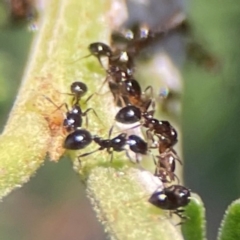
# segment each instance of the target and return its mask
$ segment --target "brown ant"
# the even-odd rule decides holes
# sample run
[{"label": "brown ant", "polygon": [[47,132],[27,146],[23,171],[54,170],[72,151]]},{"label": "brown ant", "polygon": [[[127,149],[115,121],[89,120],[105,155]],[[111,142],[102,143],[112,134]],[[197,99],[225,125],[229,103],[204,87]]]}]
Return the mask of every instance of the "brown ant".
[{"label": "brown ant", "polygon": [[179,183],[179,181],[178,177],[174,174],[175,170],[176,162],[177,161],[181,164],[182,164],[181,160],[178,158],[176,152],[172,149],[168,149],[168,150],[158,156],[157,156],[153,159],[157,158],[157,162],[155,161],[156,168],[155,171],[154,175],[160,178],[161,181],[165,183],[174,181],[175,179],[176,177],[178,181]]}]

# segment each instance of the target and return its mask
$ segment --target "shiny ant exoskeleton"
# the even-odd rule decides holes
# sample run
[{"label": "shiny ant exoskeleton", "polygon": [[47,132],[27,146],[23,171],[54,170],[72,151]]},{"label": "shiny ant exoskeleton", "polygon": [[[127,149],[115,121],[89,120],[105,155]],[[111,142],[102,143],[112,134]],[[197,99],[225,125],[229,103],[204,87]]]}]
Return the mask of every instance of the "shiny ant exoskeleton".
[{"label": "shiny ant exoskeleton", "polygon": [[73,98],[72,102],[75,103],[79,103],[79,102],[84,95],[85,95],[88,90],[88,89],[85,83],[78,81],[76,81],[72,83],[70,87],[71,93],[69,95],[73,96]]},{"label": "shiny ant exoskeleton", "polygon": [[[148,146],[146,142],[138,136],[134,135],[127,136],[127,134],[126,133],[122,133],[117,136],[111,139],[110,138],[106,139],[104,139],[98,136],[91,136],[91,140],[93,140],[98,146],[99,144],[99,148],[91,152],[85,153],[78,156],[79,161],[81,161],[81,158],[85,157],[99,151],[106,149],[109,154],[111,154],[111,162],[113,158],[113,153],[116,152],[127,151],[127,146],[129,146],[130,150],[134,152],[137,156],[137,154],[141,154],[146,155],[148,151]],[[69,137],[70,140],[71,138],[71,142],[74,142],[76,136],[73,132]],[[81,147],[78,149],[82,149],[82,146],[85,144],[81,145],[80,143],[79,147]]]},{"label": "shiny ant exoskeleton", "polygon": [[113,54],[113,53],[110,47],[106,44],[102,42],[93,42],[95,43],[91,43],[88,47],[88,48],[90,52],[90,54],[85,57],[91,56],[95,56],[98,60],[102,67],[103,65],[101,61],[101,58],[104,57],[110,58]]},{"label": "shiny ant exoskeleton", "polygon": [[173,127],[168,121],[163,121],[153,118],[152,118],[147,115],[146,114],[144,121],[142,125],[147,128],[146,134],[147,134],[148,139],[152,139],[153,143],[154,141],[154,137],[152,136],[157,136],[158,138],[158,144],[159,152],[160,154],[164,152],[169,148],[173,147],[177,142],[178,141],[177,136],[178,138],[177,132]]},{"label": "shiny ant exoskeleton", "polygon": [[179,180],[177,176],[175,174],[176,161],[177,161],[181,164],[182,164],[181,160],[178,158],[176,153],[173,149],[169,149],[154,158],[155,160],[157,157],[157,161],[155,161],[156,168],[155,171],[154,175],[158,177],[159,177],[160,180],[165,183],[174,181],[176,177],[177,178],[179,183]]},{"label": "shiny ant exoskeleton", "polygon": [[[83,112],[79,102],[84,95],[85,95],[88,90],[88,89],[85,83],[78,81],[76,81],[72,83],[70,87],[71,93],[63,93],[74,97],[72,99],[72,104],[71,108],[69,108],[67,103],[64,103],[59,106],[56,105],[52,100],[45,96],[44,97],[49,101],[55,106],[56,106],[56,110],[54,111],[58,110],[63,107],[64,105],[67,110],[63,122],[63,127],[69,132],[73,131],[81,127],[82,127],[83,117],[86,117],[86,126],[88,126],[88,118],[87,114],[89,111],[93,111],[94,115],[99,119],[97,114],[93,108],[89,108],[87,109]],[[88,100],[90,99],[89,97]]]},{"label": "shiny ant exoskeleton", "polygon": [[184,210],[180,209],[179,208],[187,206],[190,202],[191,194],[189,189],[183,186],[179,185],[173,185],[163,189],[155,191],[148,200],[150,203],[157,207],[161,209],[168,210],[180,217],[181,219],[186,220],[187,218],[183,214]]},{"label": "shiny ant exoskeleton", "polygon": [[171,125],[168,121],[161,121],[157,119],[153,118],[154,110],[146,111],[143,112],[140,108],[133,105],[128,105],[128,106],[121,108],[115,116],[115,121],[124,124],[131,124],[138,123],[144,127],[148,129],[146,131],[148,139],[154,140],[153,136],[157,136],[159,138],[159,142],[162,143],[159,145],[160,151],[160,153],[165,151],[168,148],[176,144],[177,140],[177,133],[176,131]]},{"label": "shiny ant exoskeleton", "polygon": [[73,132],[69,134],[66,138],[64,142],[63,147],[70,150],[77,150],[82,149],[89,145],[92,141],[92,136],[90,132],[85,129],[84,129],[80,128],[82,129],[77,129]]},{"label": "shiny ant exoskeleton", "polygon": [[69,111],[68,106],[66,103],[65,105],[67,109],[66,115],[63,122],[63,126],[65,127],[68,132],[70,132],[79,128],[82,127],[82,118],[85,117],[86,117],[86,126],[88,126],[88,118],[87,114],[89,111],[93,111],[94,115],[98,118],[98,116],[94,109],[93,108],[89,108],[83,112],[79,104],[74,104],[70,110]]}]

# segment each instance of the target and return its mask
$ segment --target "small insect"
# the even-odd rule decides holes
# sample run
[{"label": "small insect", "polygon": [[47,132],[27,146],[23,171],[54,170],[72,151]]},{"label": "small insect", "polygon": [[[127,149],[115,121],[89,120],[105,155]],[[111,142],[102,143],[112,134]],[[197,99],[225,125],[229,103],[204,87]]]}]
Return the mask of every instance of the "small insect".
[{"label": "small insect", "polygon": [[176,165],[176,161],[177,161],[181,164],[182,164],[181,160],[178,158],[176,152],[172,149],[168,149],[168,150],[158,156],[154,157],[157,158],[157,162],[155,161],[156,166],[155,173],[154,175],[160,178],[161,181],[164,182],[164,183],[174,181],[176,177],[177,178],[179,183],[179,181],[178,177],[174,174]]},{"label": "small insect", "polygon": [[173,147],[177,142],[178,141],[177,136],[178,138],[177,132],[173,127],[168,121],[161,121],[157,119],[146,116],[144,121],[143,126],[147,128],[146,134],[147,134],[148,139],[151,139],[154,143],[154,137],[152,136],[157,136],[158,138],[158,144],[159,152],[160,154],[164,152],[169,148]]},{"label": "small insect", "polygon": [[93,108],[89,108],[87,109],[83,112],[79,104],[74,104],[71,109],[69,109],[67,104],[64,104],[67,110],[66,115],[63,122],[63,125],[68,132],[70,132],[79,128],[82,127],[83,117],[86,117],[86,127],[88,127],[88,112],[91,111],[92,111],[97,118],[101,121]]},{"label": "small insect", "polygon": [[191,195],[190,190],[183,186],[179,185],[173,185],[163,189],[155,191],[148,200],[149,202],[160,209],[169,210],[173,213],[180,217],[181,219],[186,220],[186,216],[183,215],[183,210],[178,208],[187,206],[189,204]]},{"label": "small insect", "polygon": [[[126,133],[122,133],[117,136],[111,139],[110,138],[106,139],[102,139],[101,137],[97,136],[92,136],[92,140],[101,147],[95,150],[94,151],[79,155],[78,157],[79,161],[82,157],[85,157],[98,151],[100,151],[106,149],[107,151],[111,156],[110,162],[113,158],[113,153],[116,152],[127,151],[126,145],[127,146],[129,146],[130,150],[137,154],[143,154],[143,155],[147,154],[148,150],[148,146],[146,142],[138,136],[134,135],[127,136],[127,134]],[[138,159],[136,155],[136,159],[138,163]]]},{"label": "small insect", "polygon": [[[69,132],[73,131],[81,127],[82,127],[83,117],[86,117],[86,126],[88,126],[88,115],[87,115],[89,111],[92,111],[96,117],[100,120],[97,114],[93,108],[89,108],[87,109],[83,112],[81,107],[79,103],[81,99],[86,93],[88,89],[85,83],[77,81],[76,81],[72,83],[70,87],[71,93],[63,93],[74,97],[72,99],[72,105],[70,109],[68,105],[69,104],[65,103],[64,103],[59,106],[56,105],[52,100],[45,96],[44,97],[49,101],[55,106],[56,106],[56,110],[54,111],[58,110],[64,106],[67,110],[67,111],[64,118],[63,123],[64,128]],[[88,101],[90,98],[89,96]]]}]

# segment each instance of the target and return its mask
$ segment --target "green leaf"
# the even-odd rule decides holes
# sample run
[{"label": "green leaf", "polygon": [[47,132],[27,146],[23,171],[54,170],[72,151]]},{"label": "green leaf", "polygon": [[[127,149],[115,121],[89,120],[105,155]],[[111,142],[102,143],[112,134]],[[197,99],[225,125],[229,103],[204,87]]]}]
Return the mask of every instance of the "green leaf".
[{"label": "green leaf", "polygon": [[[57,106],[69,101],[69,96],[60,93],[69,92],[70,84],[77,79],[86,82],[90,92],[95,92],[100,84],[100,80],[104,79],[104,72],[100,70],[97,60],[92,57],[73,63],[75,59],[85,55],[89,53],[87,49],[88,45],[94,41],[101,41],[108,42],[109,30],[106,13],[109,9],[110,5],[108,0],[95,1],[63,0],[61,1],[55,0],[45,1],[44,10],[38,22],[38,30],[33,43],[31,52],[19,92],[8,120],[0,139],[0,198],[11,192],[14,188],[19,187],[30,178],[44,161],[47,152],[51,160],[57,161],[64,152],[62,145],[63,140],[67,134],[62,127],[65,108],[56,112],[56,107],[47,98],[51,99]],[[102,127],[101,123],[89,125],[93,131]],[[96,103],[99,102],[99,98],[93,98],[91,107],[96,108]],[[107,109],[104,114],[102,108],[99,106],[97,111],[99,115],[106,115]]]},{"label": "green leaf", "polygon": [[98,167],[93,169],[87,182],[87,191],[99,219],[104,225],[106,230],[109,234],[111,239],[123,239],[134,240],[138,239],[151,240],[178,240],[183,239],[174,222],[169,216],[169,212],[167,211],[161,210],[153,206],[147,201],[150,196],[150,193],[146,191],[146,178],[154,176],[149,172],[143,171],[136,169],[126,167],[119,169]]},{"label": "green leaf", "polygon": [[185,210],[184,215],[188,218],[184,224],[183,222],[182,229],[182,230],[185,240],[202,240],[206,239],[206,226],[205,213],[205,209],[202,201],[198,195],[193,193],[191,195],[191,202],[184,208]]},{"label": "green leaf", "polygon": [[235,240],[240,239],[240,200],[236,200],[230,205],[225,213],[224,217],[222,221],[221,226],[219,230],[218,237],[217,239],[220,240]]}]

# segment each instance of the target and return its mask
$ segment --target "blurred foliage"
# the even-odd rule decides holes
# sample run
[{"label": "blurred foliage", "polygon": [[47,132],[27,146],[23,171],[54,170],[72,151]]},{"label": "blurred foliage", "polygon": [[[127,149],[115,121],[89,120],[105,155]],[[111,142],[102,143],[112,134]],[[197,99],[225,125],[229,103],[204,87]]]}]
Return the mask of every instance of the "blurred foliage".
[{"label": "blurred foliage", "polygon": [[188,64],[184,70],[185,88],[183,99],[183,116],[182,121],[184,136],[183,142],[185,162],[185,173],[186,185],[188,186],[200,195],[206,207],[208,234],[209,239],[215,239],[222,216],[228,205],[240,196],[240,154],[239,150],[240,132],[239,112],[240,102],[239,96],[240,84],[239,80],[240,70],[239,66],[240,62],[240,52],[238,40],[240,36],[239,26],[240,24],[240,4],[230,4],[229,1],[193,1],[189,2],[188,9],[190,13],[190,18],[195,32],[204,45],[216,55],[220,62],[220,67],[216,72],[209,73],[193,64]]}]

